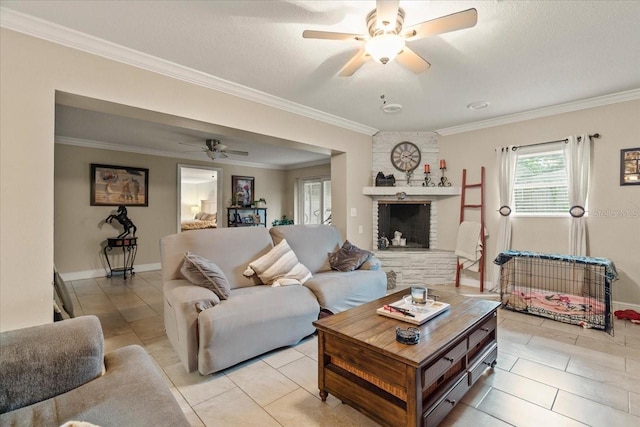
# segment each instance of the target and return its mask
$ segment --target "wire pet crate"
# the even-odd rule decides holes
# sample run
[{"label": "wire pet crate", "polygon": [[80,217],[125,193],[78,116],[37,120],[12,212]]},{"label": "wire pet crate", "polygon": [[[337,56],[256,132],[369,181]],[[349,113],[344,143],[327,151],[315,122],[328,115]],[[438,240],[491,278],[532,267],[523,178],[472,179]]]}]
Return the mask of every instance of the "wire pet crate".
[{"label": "wire pet crate", "polygon": [[611,259],[549,254],[510,250],[501,253],[493,263],[501,266],[500,283],[500,293],[503,307],[511,310],[541,316],[562,322],[605,331],[613,335],[613,327],[611,305],[611,283],[618,275]]}]

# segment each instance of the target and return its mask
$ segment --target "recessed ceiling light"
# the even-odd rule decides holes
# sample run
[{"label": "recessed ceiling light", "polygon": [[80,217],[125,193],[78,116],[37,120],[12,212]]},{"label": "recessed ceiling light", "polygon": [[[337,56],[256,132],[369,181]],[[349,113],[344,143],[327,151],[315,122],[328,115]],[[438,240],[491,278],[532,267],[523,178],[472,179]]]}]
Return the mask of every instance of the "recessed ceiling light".
[{"label": "recessed ceiling light", "polygon": [[381,106],[381,109],[386,113],[396,113],[401,111],[403,107],[399,104],[385,104]]},{"label": "recessed ceiling light", "polygon": [[477,102],[473,102],[467,105],[467,108],[471,110],[479,110],[487,108],[490,104],[489,102],[485,101],[479,101]]}]

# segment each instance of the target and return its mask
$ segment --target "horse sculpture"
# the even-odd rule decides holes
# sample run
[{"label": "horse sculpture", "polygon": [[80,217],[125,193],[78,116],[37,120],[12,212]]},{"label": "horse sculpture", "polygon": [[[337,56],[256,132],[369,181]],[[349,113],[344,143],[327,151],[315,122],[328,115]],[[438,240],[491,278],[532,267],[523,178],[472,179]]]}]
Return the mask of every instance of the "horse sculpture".
[{"label": "horse sculpture", "polygon": [[125,206],[120,205],[117,210],[117,215],[112,214],[108,216],[104,221],[110,224],[114,218],[124,227],[124,231],[117,238],[122,238],[126,236],[130,233],[131,229],[133,229],[133,238],[137,230],[137,228],[132,221],[128,218],[127,214],[127,210]]}]

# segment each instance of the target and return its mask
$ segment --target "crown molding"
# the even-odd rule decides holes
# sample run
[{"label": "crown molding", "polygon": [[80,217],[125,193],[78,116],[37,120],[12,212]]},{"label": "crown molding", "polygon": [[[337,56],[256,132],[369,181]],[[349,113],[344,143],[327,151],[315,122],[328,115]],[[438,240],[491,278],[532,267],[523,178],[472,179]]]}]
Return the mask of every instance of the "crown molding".
[{"label": "crown molding", "polygon": [[22,13],[6,7],[0,6],[0,27],[5,28],[102,57],[163,75],[275,108],[369,136],[373,135],[377,129],[290,101],[244,86],[150,55],[44,20]]},{"label": "crown molding", "polygon": [[[199,158],[192,154],[146,148],[105,142],[101,141],[89,140],[59,136],[55,136],[55,143],[65,145],[107,150],[157,156],[194,161],[207,162],[207,159]],[[295,169],[299,167],[305,167],[306,164],[302,166],[296,165],[285,165],[285,166],[261,163],[241,161],[230,159],[218,159],[214,161],[210,160],[213,166],[225,164],[276,170],[284,170]]]},{"label": "crown molding", "polygon": [[581,100],[542,108],[481,121],[435,130],[438,134],[444,136],[483,129],[508,124],[566,113],[623,102],[640,99],[640,88],[626,91],[582,100]]}]

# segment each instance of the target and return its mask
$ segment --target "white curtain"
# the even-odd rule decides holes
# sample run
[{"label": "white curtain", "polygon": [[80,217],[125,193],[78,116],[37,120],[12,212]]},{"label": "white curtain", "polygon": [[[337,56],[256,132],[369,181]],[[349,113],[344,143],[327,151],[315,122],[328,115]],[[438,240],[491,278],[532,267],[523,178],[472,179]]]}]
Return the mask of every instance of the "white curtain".
[{"label": "white curtain", "polygon": [[[497,159],[497,173],[499,192],[498,190],[500,209],[499,207],[500,216],[496,244],[496,257],[501,252],[511,248],[511,207],[513,189],[515,177],[515,171],[517,155],[513,145],[506,147],[500,147],[496,148]],[[493,277],[494,289],[499,286],[500,270],[500,266],[494,265]]]},{"label": "white curtain", "polygon": [[586,225],[585,220],[583,216],[585,212],[589,188],[590,168],[590,158],[591,146],[589,136],[585,134],[578,137],[570,136],[564,150],[564,154],[568,180],[568,195],[570,207],[571,219],[569,242],[569,254],[574,255],[587,256]]}]

